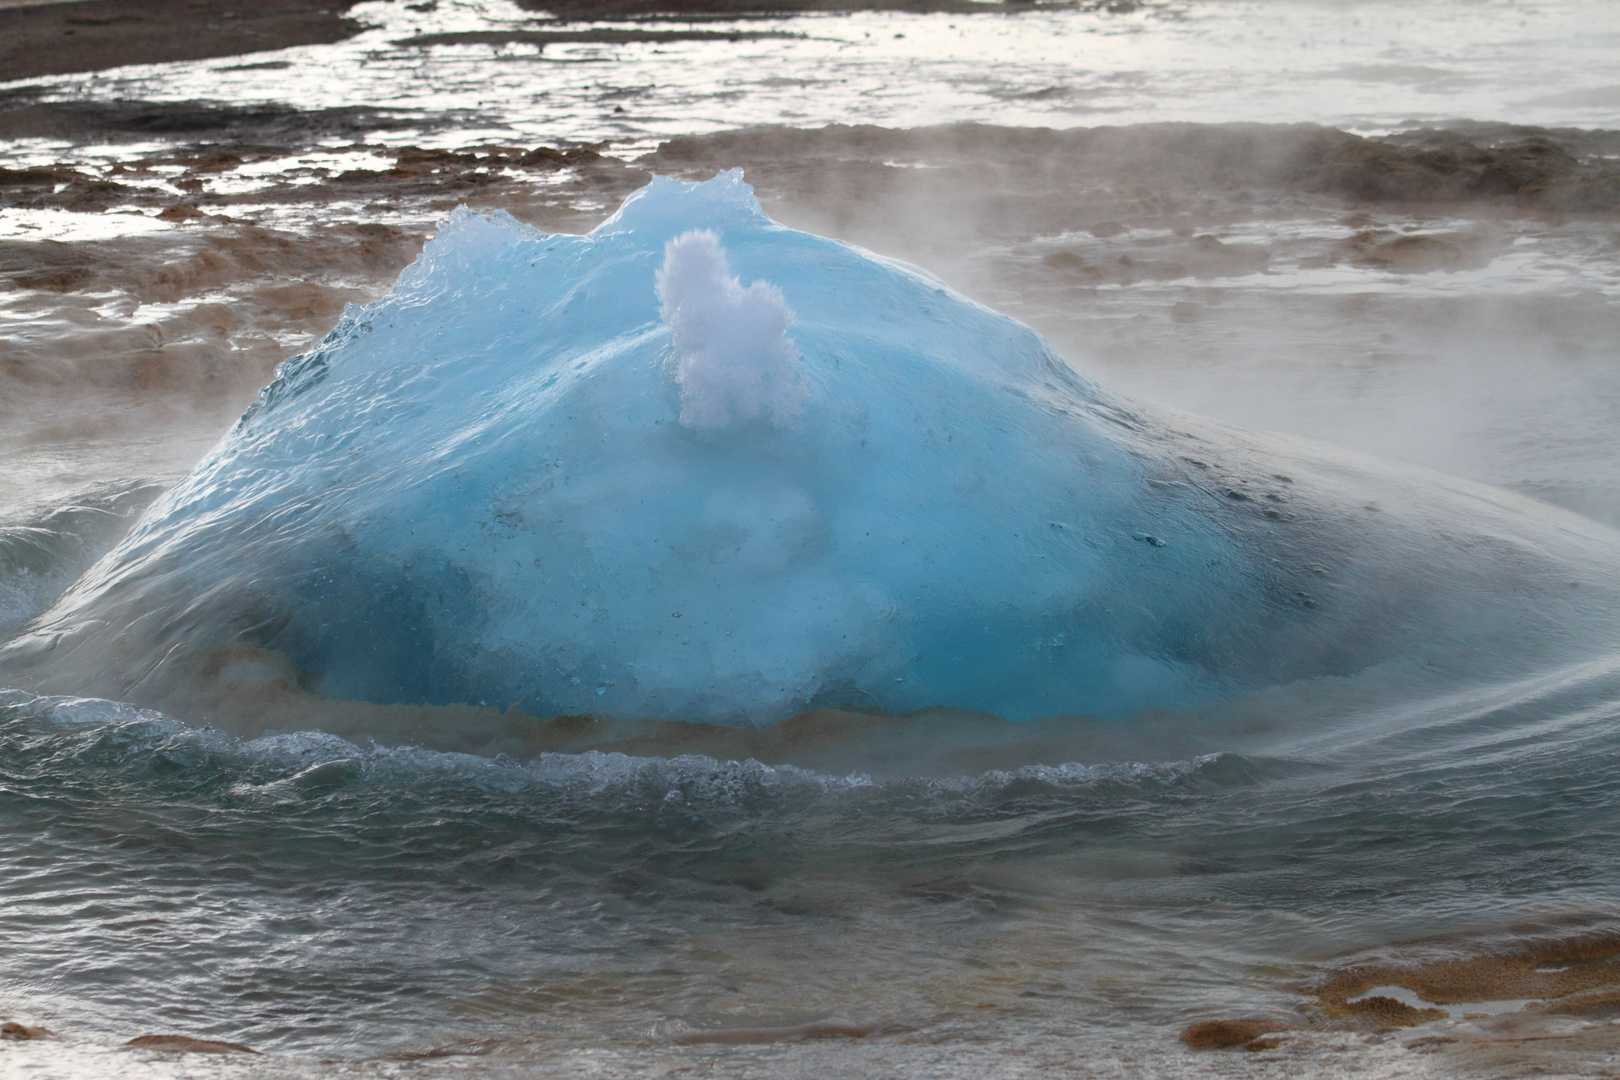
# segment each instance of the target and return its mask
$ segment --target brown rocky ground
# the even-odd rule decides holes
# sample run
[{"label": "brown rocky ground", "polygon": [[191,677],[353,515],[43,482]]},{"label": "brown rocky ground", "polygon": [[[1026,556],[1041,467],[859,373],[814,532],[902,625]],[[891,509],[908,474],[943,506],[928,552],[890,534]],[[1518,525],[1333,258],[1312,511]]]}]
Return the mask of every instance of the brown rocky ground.
[{"label": "brown rocky ground", "polygon": [[[1620,1013],[1620,938],[1611,929],[1564,933],[1555,926],[1509,933],[1493,942],[1445,941],[1395,945],[1377,958],[1330,964],[1305,986],[1309,997],[1296,1017],[1202,1020],[1183,1029],[1179,1040],[1192,1051],[1257,1051],[1252,1075],[1270,1075],[1273,1067],[1321,1065],[1324,1050],[1349,1073],[1367,1070],[1380,1075],[1500,1078],[1534,1075],[1579,1076],[1620,1076],[1620,1026],[1612,1022]],[[1401,987],[1436,1007],[1417,1007],[1371,990]],[[1383,1064],[1345,1060],[1344,1051],[1359,1044]],[[1508,1004],[1509,1012],[1469,1012],[1470,1005]],[[1345,1032],[1354,1032],[1351,1043],[1342,1042]]]},{"label": "brown rocky ground", "polygon": [[1382,996],[1367,996],[1369,991],[1388,986],[1402,987],[1436,1006],[1461,1006],[1465,1013],[1469,1003],[1528,1000],[1527,1013],[1538,1016],[1565,1016],[1604,1021],[1620,1017],[1620,936],[1608,932],[1517,941],[1476,955],[1421,957],[1352,964],[1334,972],[1314,989],[1325,1017],[1394,1028],[1412,1026],[1446,1015],[1444,1008],[1419,1008]]},{"label": "brown rocky ground", "polygon": [[358,33],[361,24],[343,15],[355,0],[272,0],[246,4],[231,0],[80,0],[73,2],[0,8],[0,82],[58,74],[96,71],[118,66],[223,57],[301,45],[336,42]]},{"label": "brown rocky ground", "polygon": [[176,1054],[187,1053],[222,1054],[246,1053],[255,1055],[259,1052],[241,1044],[227,1041],[201,1039],[189,1036],[173,1034],[139,1036],[130,1040],[124,1045],[131,1049],[144,1049]]},{"label": "brown rocky ground", "polygon": [[821,188],[855,214],[900,186],[939,192],[956,189],[993,196],[997,224],[1006,229],[1035,226],[1031,211],[1057,192],[1105,213],[1113,203],[1121,217],[1153,210],[1154,200],[1216,199],[1240,206],[1269,198],[1327,196],[1345,203],[1610,215],[1620,211],[1620,132],[1526,128],[1500,124],[1460,124],[1445,130],[1419,129],[1373,139],[1311,124],[1277,125],[1235,123],[1221,125],[1161,124],[1064,130],[1002,128],[971,124],[904,130],[838,126],[809,130],[779,128],[672,139],[646,160],[660,171],[679,173],[739,165],[753,174],[816,176],[818,184],[797,183],[802,190]]}]

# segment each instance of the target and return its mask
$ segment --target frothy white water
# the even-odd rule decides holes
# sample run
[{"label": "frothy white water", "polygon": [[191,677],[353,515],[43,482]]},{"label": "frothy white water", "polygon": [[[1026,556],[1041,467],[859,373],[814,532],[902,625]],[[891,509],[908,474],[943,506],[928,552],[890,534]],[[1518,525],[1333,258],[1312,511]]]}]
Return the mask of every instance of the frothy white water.
[{"label": "frothy white water", "polygon": [[778,287],[757,280],[745,288],[729,271],[725,253],[713,230],[692,230],[668,242],[655,282],[663,320],[670,331],[673,375],[681,390],[681,423],[700,431],[713,432],[767,415],[777,427],[790,427],[801,415],[808,389],[801,376],[799,351],[786,332],[794,316]]}]

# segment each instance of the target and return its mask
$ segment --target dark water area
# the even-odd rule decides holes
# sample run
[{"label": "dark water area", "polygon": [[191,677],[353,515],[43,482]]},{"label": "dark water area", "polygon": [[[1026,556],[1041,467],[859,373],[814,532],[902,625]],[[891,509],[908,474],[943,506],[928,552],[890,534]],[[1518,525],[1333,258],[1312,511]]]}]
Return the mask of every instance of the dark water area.
[{"label": "dark water area", "polygon": [[[1620,119],[1610,63],[1620,27],[1604,4],[1140,4],[597,8],[386,2],[213,15],[175,35],[173,12],[95,1],[0,11],[0,65],[0,308],[0,1021],[0,1074],[27,1076],[727,1075],[732,1076],[1601,1076],[1620,1052],[1620,644],[1615,635],[1620,512]],[[1146,403],[1130,438],[1205,439],[1174,476],[1235,551],[1335,583],[1285,589],[1289,611],[1241,607],[1250,579],[1211,569],[1205,609],[1242,612],[1216,631],[1263,645],[1205,663],[1196,693],[1098,717],[1060,708],[1014,723],[970,700],[828,693],[750,712],[617,709],[608,677],[568,695],[335,693],[332,640],[302,650],[258,630],[221,640],[218,613],[280,570],[230,539],[175,556],[185,604],[82,599],[145,572],[127,537],[158,529],[283,360],[308,351],[355,306],[379,303],[461,204],[555,234],[586,234],[657,174],[697,182],[739,166],[776,222],[922,267],[948,289],[1033,327],[1082,379]],[[405,625],[364,586],[365,557],[287,544],[317,568],[353,568],[353,663]],[[780,267],[732,246],[742,278],[782,285],[810,363],[822,315]],[[1135,524],[1118,548],[1134,560],[1180,554]],[[1321,665],[1315,627],[1344,616],[1344,661]],[[1167,609],[1131,574],[1114,575],[1150,627]],[[58,635],[96,641],[102,661],[74,668]],[[1080,641],[1066,624],[1032,645],[1048,660]],[[69,28],[84,48],[35,62]]]},{"label": "dark water area", "polygon": [[[1298,1024],[1324,1012],[1308,992],[1343,957],[1402,957],[1392,941],[1443,938],[1406,955],[1450,958],[1612,933],[1617,793],[1611,774],[1618,684],[1611,665],[1437,701],[1426,710],[1336,708],[1312,725],[1286,709],[1288,735],[1223,732],[1207,717],[1180,739],[1256,747],[1146,765],[1033,765],[960,776],[877,779],[696,755],[544,754],[527,760],[364,746],[314,734],[239,740],[119,706],[11,695],[4,707],[8,992],[93,1041],[148,1028],[244,1042],[296,1064],[314,1055],[490,1054],[493,1065],[563,1067],[600,1053],[630,1069],[673,1059],[692,1064],[724,1044],[835,1045],[842,1068],[914,1060],[922,1047],[1029,1045],[1034,1073],[1119,1041],[1155,1047],[1155,1071],[1198,1074],[1162,1037],[1214,1012]],[[1335,1037],[1329,1025],[1293,1048],[1320,1069]],[[894,735],[920,747],[943,738],[937,722]],[[785,1058],[771,1066],[793,1074],[826,1066]],[[1382,1064],[1394,1076],[1414,1067],[1414,1051]]]}]

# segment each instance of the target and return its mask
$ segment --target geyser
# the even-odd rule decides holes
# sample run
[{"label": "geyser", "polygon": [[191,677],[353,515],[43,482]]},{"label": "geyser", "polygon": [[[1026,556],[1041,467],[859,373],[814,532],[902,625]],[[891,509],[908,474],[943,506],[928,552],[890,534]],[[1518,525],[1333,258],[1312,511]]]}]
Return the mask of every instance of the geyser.
[{"label": "geyser", "polygon": [[656,179],[589,235],[546,235],[505,216],[457,211],[383,301],[350,310],[318,347],[286,362],[243,419],[190,475],[158,500],[126,538],[0,654],[5,681],[45,692],[92,693],[175,710],[243,644],[281,654],[311,693],[376,701],[522,703],[523,710],[768,724],[808,705],[986,710],[1014,719],[1061,713],[1115,716],[1389,662],[1497,672],[1614,640],[1616,534],[1591,522],[1499,491],[1294,440],[1247,433],[1123,400],[1084,380],[1033,331],[959,296],[923,272],[770,221],[736,170],[699,185]]}]

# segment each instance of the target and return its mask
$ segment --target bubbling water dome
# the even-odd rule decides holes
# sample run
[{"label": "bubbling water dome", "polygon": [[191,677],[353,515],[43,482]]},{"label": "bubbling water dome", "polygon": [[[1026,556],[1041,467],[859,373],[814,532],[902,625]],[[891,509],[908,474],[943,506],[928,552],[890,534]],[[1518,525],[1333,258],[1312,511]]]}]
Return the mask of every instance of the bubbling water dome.
[{"label": "bubbling water dome", "polygon": [[1489,669],[1605,648],[1614,638],[1616,535],[1586,520],[1498,491],[1296,440],[1248,433],[1124,400],[1080,377],[1036,332],[957,295],[925,272],[771,222],[737,170],[696,185],[657,178],[589,235],[546,235],[505,216],[456,211],[386,299],[348,312],[318,347],[286,362],[241,421],[190,475],[159,499],[125,539],[0,654],[0,677],[42,691],[102,695],[180,711],[188,689],[248,646],[281,656],[310,693],[376,702],[517,703],[532,714],[583,712],[762,725],[817,704],[904,711],[943,705],[1020,719],[1066,713],[1119,717],[1150,707],[1180,707],[1250,688],[1398,662]]}]

